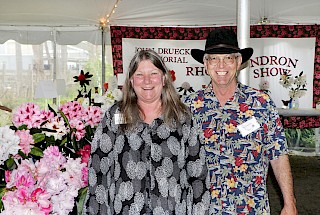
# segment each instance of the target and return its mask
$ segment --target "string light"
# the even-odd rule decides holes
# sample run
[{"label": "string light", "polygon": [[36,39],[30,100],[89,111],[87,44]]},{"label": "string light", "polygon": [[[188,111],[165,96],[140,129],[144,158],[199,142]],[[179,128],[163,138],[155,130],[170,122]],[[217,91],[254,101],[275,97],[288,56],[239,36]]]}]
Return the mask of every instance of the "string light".
[{"label": "string light", "polygon": [[107,19],[104,17],[103,17],[99,19],[99,25],[100,29],[104,29],[107,25]]},{"label": "string light", "polygon": [[104,29],[107,25],[108,24],[110,23],[110,18],[112,13],[113,14],[115,13],[115,9],[118,7],[118,3],[122,0],[117,0],[110,13],[105,15],[106,16],[99,19],[99,23],[100,29]]},{"label": "string light", "polygon": [[262,17],[258,23],[258,24],[263,25],[269,24],[270,21],[269,20],[267,17]]}]

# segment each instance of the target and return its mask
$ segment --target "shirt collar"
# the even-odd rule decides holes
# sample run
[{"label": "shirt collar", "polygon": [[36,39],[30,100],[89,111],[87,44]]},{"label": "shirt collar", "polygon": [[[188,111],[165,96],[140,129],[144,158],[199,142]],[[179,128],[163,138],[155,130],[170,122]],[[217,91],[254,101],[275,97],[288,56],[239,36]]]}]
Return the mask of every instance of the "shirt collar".
[{"label": "shirt collar", "polygon": [[[244,93],[245,91],[246,85],[243,84],[239,82],[237,84],[236,90],[234,96],[246,97],[246,94]],[[204,89],[204,93],[213,93],[212,83],[210,82],[208,86]]]}]

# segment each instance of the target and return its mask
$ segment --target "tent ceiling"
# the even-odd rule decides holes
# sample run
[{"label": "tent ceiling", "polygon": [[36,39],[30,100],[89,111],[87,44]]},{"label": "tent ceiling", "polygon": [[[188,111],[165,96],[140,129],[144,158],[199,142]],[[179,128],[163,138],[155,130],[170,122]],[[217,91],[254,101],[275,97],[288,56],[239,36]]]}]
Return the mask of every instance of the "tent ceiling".
[{"label": "tent ceiling", "polygon": [[[203,0],[199,1],[193,0],[120,0],[114,14],[111,14],[110,23],[112,25],[151,26],[174,26],[183,25],[197,26],[220,25],[236,25],[237,0]],[[56,0],[52,1],[46,0],[30,0],[26,1],[16,0],[1,1],[0,14],[0,26],[8,26],[12,25],[25,26],[90,26],[97,25],[100,18],[110,13],[117,0]],[[271,23],[284,24],[320,24],[320,0],[251,0],[250,3],[251,24],[257,24],[260,19],[264,16],[269,18]]]},{"label": "tent ceiling", "polygon": [[[98,31],[100,18],[110,14],[110,25],[137,26],[212,26],[233,25],[237,24],[237,0],[56,0],[52,1],[46,0],[30,0],[26,1],[16,0],[1,1],[0,14],[0,37],[4,37],[1,32],[17,31],[21,34],[22,31],[51,31],[53,27],[59,31]],[[267,17],[270,24],[320,24],[320,0],[250,0],[250,20],[251,24],[257,24],[263,17]],[[114,14],[112,11],[116,3],[118,3]]]}]

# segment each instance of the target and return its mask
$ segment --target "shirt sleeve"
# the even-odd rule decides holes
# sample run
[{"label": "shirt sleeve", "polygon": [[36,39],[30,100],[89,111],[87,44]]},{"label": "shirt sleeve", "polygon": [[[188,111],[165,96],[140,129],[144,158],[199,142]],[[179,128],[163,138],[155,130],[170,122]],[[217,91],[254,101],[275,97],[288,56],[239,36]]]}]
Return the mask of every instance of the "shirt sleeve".
[{"label": "shirt sleeve", "polygon": [[114,134],[112,130],[113,123],[112,122],[112,117],[113,115],[109,109],[105,114],[100,124],[96,130],[93,140],[91,144],[91,153],[89,161],[88,174],[88,189],[83,208],[83,214],[106,214],[107,208],[106,208],[110,201],[108,193],[108,190],[110,190],[110,183],[107,183],[109,178],[113,177],[111,168],[114,161],[114,156],[112,156],[113,148],[113,143],[112,138]]},{"label": "shirt sleeve", "polygon": [[187,144],[186,143],[187,149],[186,163],[188,183],[190,185],[190,189],[189,193],[191,201],[188,203],[192,204],[187,206],[188,210],[188,214],[208,214],[208,210],[210,198],[209,190],[206,182],[207,180],[208,173],[205,155],[204,145],[202,145],[199,139],[199,133],[198,128],[192,120],[191,124],[189,136]]},{"label": "shirt sleeve", "polygon": [[284,130],[279,114],[273,101],[270,98],[268,105],[269,117],[268,121],[265,125],[267,128],[267,135],[266,137],[269,143],[268,142],[267,152],[269,160],[278,159],[279,156],[286,154],[288,154],[289,151],[285,134]]}]

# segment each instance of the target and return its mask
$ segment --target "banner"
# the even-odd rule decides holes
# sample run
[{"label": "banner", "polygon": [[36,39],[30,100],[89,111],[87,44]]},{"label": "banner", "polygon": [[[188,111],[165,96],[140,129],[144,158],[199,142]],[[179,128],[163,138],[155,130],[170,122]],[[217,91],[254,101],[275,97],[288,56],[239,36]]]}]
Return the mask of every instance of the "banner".
[{"label": "banner", "polygon": [[206,85],[210,84],[210,77],[206,73],[203,65],[194,60],[191,55],[191,49],[198,47],[204,47],[204,41],[192,40],[176,40],[154,39],[136,39],[122,38],[123,57],[122,55],[123,63],[123,70],[126,74],[131,59],[136,52],[142,49],[152,49],[158,53],[162,58],[169,70],[175,75],[176,79],[174,82],[174,85],[180,94],[187,94],[193,91],[199,90]]},{"label": "banner", "polygon": [[[249,85],[258,89],[265,88],[276,104],[279,108],[283,106],[282,100],[289,100],[289,88],[283,87],[280,83],[281,76],[286,73],[293,78],[302,74],[306,79],[306,84],[304,88],[305,95],[299,99],[299,108],[312,108],[313,92],[314,56],[315,50],[315,38],[250,38],[250,47],[254,48],[254,53],[249,62],[250,71],[249,78]],[[154,39],[140,39],[122,38],[123,68],[124,73],[126,73],[131,59],[136,52],[142,49],[152,49],[158,53],[166,64],[168,68],[176,77],[174,84],[180,94],[189,94],[190,92],[198,90],[206,86],[210,83],[210,77],[207,75],[203,65],[194,60],[191,55],[191,49],[197,48],[203,50],[205,46],[205,40],[176,40]],[[296,87],[292,83],[292,87]]]},{"label": "banner", "polygon": [[[293,89],[297,91],[305,91],[305,95],[299,98],[299,108],[312,108],[313,96],[314,59],[315,57],[315,38],[250,38],[250,46],[254,48],[254,53],[250,60],[250,86],[260,89],[263,88],[263,85],[269,86],[267,90],[272,99],[276,102],[277,107],[281,107],[283,105],[282,100],[290,100],[289,93],[290,89]],[[281,75],[285,74],[286,72],[292,79],[289,81],[294,81],[286,88],[280,84]],[[304,87],[302,86],[298,89],[299,86],[293,82],[298,80],[300,74],[305,75],[306,85],[304,88],[306,90],[299,90]]]}]

